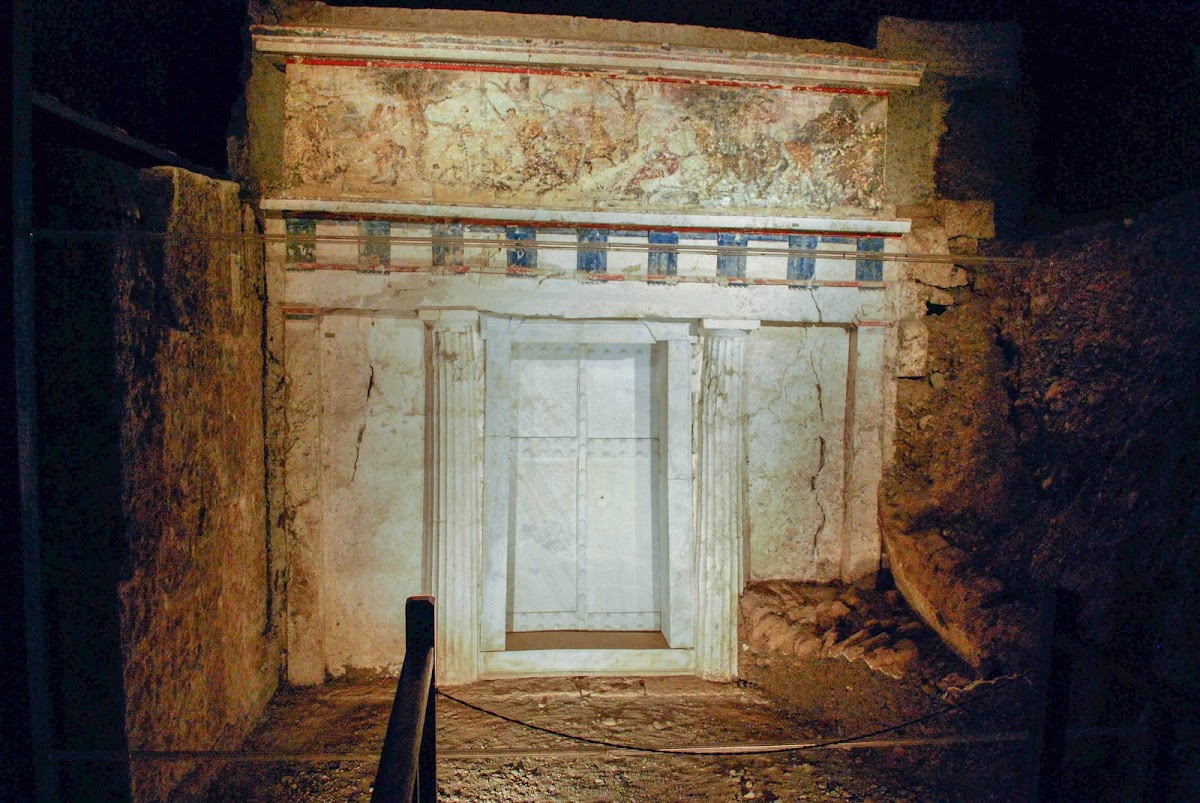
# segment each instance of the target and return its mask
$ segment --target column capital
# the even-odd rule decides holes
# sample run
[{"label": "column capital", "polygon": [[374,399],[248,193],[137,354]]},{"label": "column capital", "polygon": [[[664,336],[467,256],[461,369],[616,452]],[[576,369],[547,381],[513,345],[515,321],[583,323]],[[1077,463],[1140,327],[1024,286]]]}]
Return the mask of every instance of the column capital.
[{"label": "column capital", "polygon": [[446,309],[434,308],[417,309],[418,318],[423,321],[427,327],[439,329],[472,329],[477,326],[480,316],[478,311],[473,309],[453,308]]},{"label": "column capital", "polygon": [[704,335],[731,337],[743,336],[760,327],[761,321],[750,319],[715,319],[705,318],[700,320],[700,330]]}]

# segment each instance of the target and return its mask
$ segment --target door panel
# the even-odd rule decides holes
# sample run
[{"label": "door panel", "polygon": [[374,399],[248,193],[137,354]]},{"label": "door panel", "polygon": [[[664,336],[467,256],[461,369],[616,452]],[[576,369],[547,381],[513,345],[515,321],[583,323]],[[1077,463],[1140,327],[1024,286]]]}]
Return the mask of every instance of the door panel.
[{"label": "door panel", "polygon": [[652,400],[651,363],[651,349],[646,345],[612,344],[587,346],[585,351],[584,394],[587,407],[586,426],[588,438],[652,438],[651,423]]},{"label": "door panel", "polygon": [[571,629],[575,626],[577,603],[577,438],[526,439],[520,441],[513,463],[515,471],[513,530],[509,595],[513,614],[509,627],[512,631]]},{"label": "door panel", "polygon": [[580,346],[572,344],[519,344],[514,347],[512,369],[514,416],[517,437],[576,437],[578,433],[579,366]]},{"label": "door panel", "polygon": [[644,344],[522,344],[513,349],[512,398],[516,431],[511,441],[513,459],[508,596],[510,630],[649,630],[660,628],[658,569],[659,513],[654,495],[660,465],[652,393],[655,383],[651,346]]},{"label": "door panel", "polygon": [[587,496],[585,562],[587,568],[586,601],[589,629],[654,630],[660,627],[658,612],[657,563],[654,546],[654,507],[651,495],[657,452],[650,439],[590,439],[587,463]]}]

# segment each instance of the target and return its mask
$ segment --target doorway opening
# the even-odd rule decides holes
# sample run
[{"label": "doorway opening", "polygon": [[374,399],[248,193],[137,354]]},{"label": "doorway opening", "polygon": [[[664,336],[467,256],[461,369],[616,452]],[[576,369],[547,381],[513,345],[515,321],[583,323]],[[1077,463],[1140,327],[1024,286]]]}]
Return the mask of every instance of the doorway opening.
[{"label": "doorway opening", "polygon": [[483,595],[481,613],[481,666],[484,672],[597,671],[598,663],[625,671],[686,671],[692,660],[694,600],[691,531],[691,338],[688,324],[501,320],[486,323],[487,357]]},{"label": "doorway opening", "polygon": [[[539,648],[585,648],[595,645],[668,647],[661,635],[661,539],[659,409],[657,402],[660,366],[652,343],[520,343],[512,349],[510,399],[515,430],[509,440],[511,474],[506,621],[506,649],[538,643]],[[587,638],[589,632],[604,638]]]}]

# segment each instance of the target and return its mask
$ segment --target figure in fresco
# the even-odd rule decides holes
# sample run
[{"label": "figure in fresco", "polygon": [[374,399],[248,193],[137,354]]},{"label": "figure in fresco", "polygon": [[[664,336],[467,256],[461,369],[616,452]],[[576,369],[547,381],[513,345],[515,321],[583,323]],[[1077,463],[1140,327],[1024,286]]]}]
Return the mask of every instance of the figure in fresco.
[{"label": "figure in fresco", "polygon": [[422,181],[428,181],[427,149],[429,145],[429,130],[426,110],[454,95],[461,88],[453,78],[437,70],[377,69],[364,68],[376,89],[388,103],[395,104],[397,119],[402,122],[384,137],[404,142],[406,150],[400,172]]},{"label": "figure in fresco", "polygon": [[769,188],[786,169],[788,164],[782,146],[777,137],[776,128],[780,115],[776,104],[762,94],[751,94],[737,116],[743,121],[739,128],[739,142],[738,176],[743,183],[752,186],[759,195],[769,195]]},{"label": "figure in fresco", "polygon": [[495,115],[496,122],[486,126],[487,136],[482,142],[480,174],[476,179],[482,188],[501,193],[511,192],[523,182],[523,161],[517,135],[520,125],[515,107],[509,106],[502,112],[485,94],[485,101]]},{"label": "figure in fresco", "polygon": [[783,143],[783,148],[791,171],[798,175],[806,174],[813,166],[813,150],[812,145],[792,139]]},{"label": "figure in fresco", "polygon": [[858,125],[858,114],[851,101],[843,95],[838,95],[832,99],[827,110],[813,119],[804,126],[801,133],[806,141],[819,144],[837,144],[853,136]]},{"label": "figure in fresco", "polygon": [[782,145],[761,128],[752,133],[748,143],[743,144],[738,162],[738,174],[743,183],[752,186],[759,195],[767,195],[770,188],[786,169],[788,165]]},{"label": "figure in fresco", "polygon": [[582,156],[583,166],[588,173],[593,173],[600,162],[606,162],[611,166],[615,164],[614,159],[617,146],[612,136],[605,125],[603,117],[593,105],[587,112],[586,137]]},{"label": "figure in fresco", "polygon": [[370,183],[396,185],[409,170],[409,166],[405,164],[408,155],[407,148],[401,143],[407,128],[396,105],[390,102],[379,102],[375,107],[362,132],[362,140],[371,156],[372,168],[368,172]]},{"label": "figure in fresco", "polygon": [[[299,91],[290,93],[288,98],[289,108],[285,145],[289,164],[288,184],[292,187],[330,184],[344,177],[351,164],[348,150],[337,147],[340,133],[329,120],[344,120],[353,110],[340,100],[322,98],[318,88],[303,86]],[[304,104],[319,105],[331,109],[334,113],[327,115],[291,114],[292,103],[297,108],[304,108]]]},{"label": "figure in fresco", "polygon": [[646,183],[674,175],[679,171],[681,164],[681,157],[665,148],[656,151],[654,155],[646,160],[645,164],[628,180],[624,188],[624,195],[635,197],[643,197],[649,194],[645,185]]},{"label": "figure in fresco", "polygon": [[614,141],[614,163],[627,161],[635,153],[639,151],[639,133],[642,117],[637,107],[637,94],[632,86],[628,86],[624,93],[616,92],[620,110],[620,114],[616,122]]},{"label": "figure in fresco", "polygon": [[548,190],[560,187],[574,180],[574,165],[578,165],[578,156],[572,157],[572,151],[567,139],[552,128],[552,120],[542,117],[531,117],[519,125],[517,136],[524,160],[523,172],[526,188],[540,194]]},{"label": "figure in fresco", "polygon": [[473,152],[476,134],[470,120],[471,116],[469,107],[461,105],[452,122],[446,123],[431,122],[432,126],[449,130],[448,135],[439,132],[436,138],[443,141],[442,147],[432,156],[433,179],[463,185],[470,185],[476,176]]}]

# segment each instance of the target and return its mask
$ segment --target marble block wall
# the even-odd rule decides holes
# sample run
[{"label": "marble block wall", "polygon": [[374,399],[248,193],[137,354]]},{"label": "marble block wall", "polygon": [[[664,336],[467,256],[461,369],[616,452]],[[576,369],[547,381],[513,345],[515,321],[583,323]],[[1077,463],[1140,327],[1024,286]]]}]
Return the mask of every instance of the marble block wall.
[{"label": "marble block wall", "polygon": [[[403,655],[403,600],[426,589],[429,550],[424,533],[426,332],[421,320],[376,314],[309,314],[293,311],[287,320],[291,439],[288,464],[291,573],[288,677],[295,683],[316,683],[354,667],[396,669]],[[744,361],[746,484],[746,575],[749,580],[784,578],[819,582],[858,577],[878,564],[878,534],[872,527],[882,457],[879,435],[884,419],[883,327],[864,337],[841,326],[765,326],[747,335]],[[696,383],[703,362],[694,359],[691,366]],[[555,474],[539,478],[552,486]]]},{"label": "marble block wall", "polygon": [[845,423],[849,337],[845,329],[832,327],[767,327],[752,333],[747,344],[747,507],[750,580],[781,578],[810,581],[827,581],[840,578],[842,541],[844,534]]},{"label": "marble block wall", "polygon": [[424,580],[423,533],[425,382],[424,325],[418,320],[376,316],[332,315],[318,319],[294,316],[288,322],[288,369],[294,391],[290,414],[295,441],[289,456],[288,483],[292,492],[292,573],[289,677],[296,683],[313,683],[342,674],[347,667],[399,668],[404,644],[404,602],[407,596],[422,593]]}]

